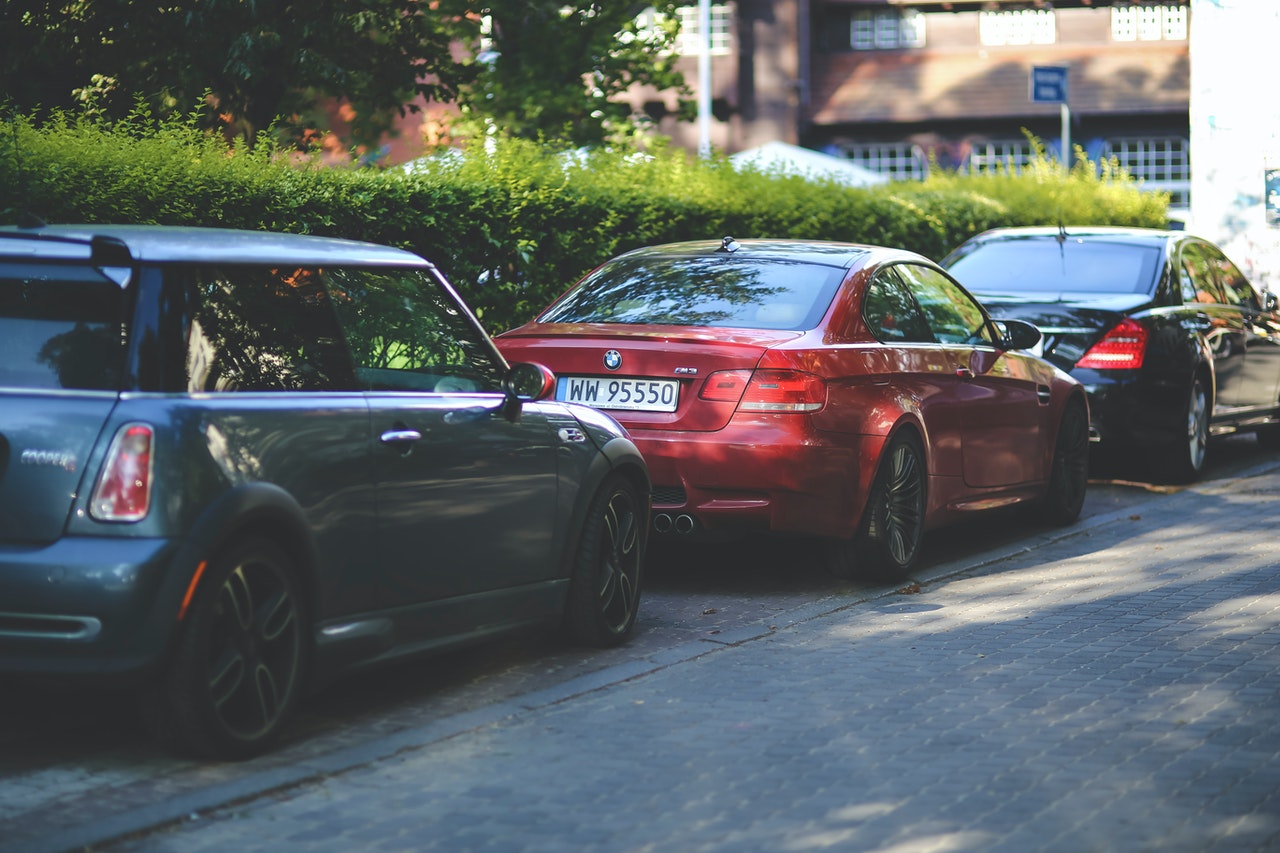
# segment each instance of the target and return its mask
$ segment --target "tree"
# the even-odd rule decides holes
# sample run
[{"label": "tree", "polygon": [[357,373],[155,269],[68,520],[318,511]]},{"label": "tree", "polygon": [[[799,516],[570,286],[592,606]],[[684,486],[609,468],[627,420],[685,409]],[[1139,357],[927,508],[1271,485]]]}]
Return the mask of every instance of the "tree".
[{"label": "tree", "polygon": [[410,110],[416,95],[450,101],[472,72],[450,56],[450,41],[457,25],[420,0],[194,0],[145,3],[118,0],[8,0],[0,25],[0,77],[10,82],[6,92],[10,105],[24,111],[83,105],[108,116],[125,115],[141,100],[160,114],[188,111],[206,95],[215,116],[233,132],[250,140],[278,120],[306,115],[324,97],[346,99],[354,109],[353,132],[358,141],[373,141],[385,130],[394,114]]},{"label": "tree", "polygon": [[560,0],[491,0],[482,4],[459,0],[471,13],[451,16],[476,28],[469,41],[479,47],[472,62],[475,80],[461,87],[459,101],[474,134],[487,125],[507,134],[528,139],[559,140],[571,146],[594,145],[636,130],[630,106],[617,98],[635,84],[688,92],[682,74],[675,69],[676,57],[671,50],[678,31],[677,3],[564,2]]}]

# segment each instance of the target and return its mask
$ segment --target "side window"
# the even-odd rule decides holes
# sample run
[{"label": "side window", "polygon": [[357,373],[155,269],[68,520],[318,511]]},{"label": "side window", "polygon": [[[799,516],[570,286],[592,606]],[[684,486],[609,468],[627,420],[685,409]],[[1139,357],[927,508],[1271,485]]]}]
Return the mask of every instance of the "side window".
[{"label": "side window", "polygon": [[943,343],[976,344],[995,345],[998,339],[979,304],[951,279],[936,270],[916,264],[902,264],[895,267],[919,304],[937,341]]},{"label": "side window", "polygon": [[1261,303],[1256,293],[1240,270],[1216,247],[1206,247],[1206,254],[1210,263],[1216,270],[1222,286],[1226,303],[1236,306],[1251,312],[1261,311]]},{"label": "side window", "polygon": [[1218,280],[1216,268],[1211,263],[1202,246],[1193,243],[1185,245],[1181,253],[1180,268],[1181,291],[1184,303],[1189,304],[1196,303],[1205,304],[1224,303],[1226,298]]},{"label": "side window", "polygon": [[185,285],[176,289],[181,322],[181,339],[174,348],[184,364],[169,359],[164,382],[166,389],[196,392],[302,391],[354,390],[355,384],[344,342],[317,270],[233,266],[170,273],[185,279]]},{"label": "side window", "polygon": [[423,270],[405,269],[338,268],[326,272],[326,283],[354,361],[360,386],[370,390],[449,392],[500,392],[505,369],[496,351],[485,335],[439,281]]},{"label": "side window", "polygon": [[919,306],[894,271],[890,269],[880,271],[868,287],[863,302],[863,316],[869,330],[876,339],[884,343],[905,342],[917,342],[934,343],[934,337]]}]

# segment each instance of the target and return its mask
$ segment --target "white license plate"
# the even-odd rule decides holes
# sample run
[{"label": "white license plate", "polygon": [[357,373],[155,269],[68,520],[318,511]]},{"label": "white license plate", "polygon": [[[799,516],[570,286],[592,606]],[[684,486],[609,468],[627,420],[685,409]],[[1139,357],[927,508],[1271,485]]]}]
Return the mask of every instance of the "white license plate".
[{"label": "white license plate", "polygon": [[679,384],[677,380],[612,377],[604,378],[563,376],[558,378],[556,400],[579,403],[602,409],[669,412],[675,412],[678,402]]}]

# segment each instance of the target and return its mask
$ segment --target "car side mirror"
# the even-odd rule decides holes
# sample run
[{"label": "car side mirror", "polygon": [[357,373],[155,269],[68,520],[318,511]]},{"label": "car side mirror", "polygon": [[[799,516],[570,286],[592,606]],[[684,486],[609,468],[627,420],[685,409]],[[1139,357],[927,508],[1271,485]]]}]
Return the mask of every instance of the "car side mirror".
[{"label": "car side mirror", "polygon": [[1280,297],[1270,291],[1263,291],[1263,302],[1265,311],[1269,313],[1273,313],[1280,309]]},{"label": "car side mirror", "polygon": [[1005,319],[996,321],[1002,333],[1002,347],[1006,350],[1031,350],[1042,340],[1042,334],[1038,327],[1029,322],[1012,319]]},{"label": "car side mirror", "polygon": [[522,402],[531,402],[545,399],[553,395],[556,387],[556,377],[551,370],[540,364],[529,362],[512,364],[504,379],[502,387],[508,398]]}]

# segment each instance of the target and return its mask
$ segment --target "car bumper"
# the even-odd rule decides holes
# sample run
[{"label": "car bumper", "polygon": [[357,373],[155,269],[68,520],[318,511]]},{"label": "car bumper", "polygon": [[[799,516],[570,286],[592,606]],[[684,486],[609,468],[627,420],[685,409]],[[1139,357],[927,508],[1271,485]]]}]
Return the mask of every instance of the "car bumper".
[{"label": "car bumper", "polygon": [[1091,422],[1091,438],[1105,448],[1127,448],[1169,443],[1186,437],[1185,412],[1187,388],[1172,382],[1161,382],[1135,375],[1109,375],[1100,371],[1074,371],[1072,375],[1083,383],[1089,399]]},{"label": "car bumper", "polygon": [[174,577],[171,567],[178,546],[170,540],[121,538],[66,537],[51,544],[35,546],[0,544],[0,673],[15,675],[84,676],[116,680],[148,670],[162,657],[176,621],[175,617],[183,590],[183,579]]},{"label": "car bumper", "polygon": [[747,531],[845,537],[855,532],[875,463],[885,439],[881,436],[839,435],[809,430],[784,432],[767,425],[732,425],[712,433],[660,433],[633,429],[632,437],[646,459],[654,486],[654,532],[675,534]]}]

